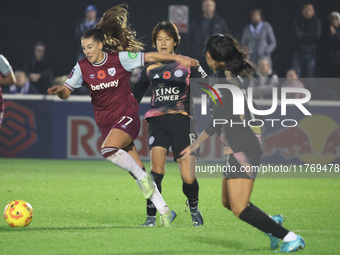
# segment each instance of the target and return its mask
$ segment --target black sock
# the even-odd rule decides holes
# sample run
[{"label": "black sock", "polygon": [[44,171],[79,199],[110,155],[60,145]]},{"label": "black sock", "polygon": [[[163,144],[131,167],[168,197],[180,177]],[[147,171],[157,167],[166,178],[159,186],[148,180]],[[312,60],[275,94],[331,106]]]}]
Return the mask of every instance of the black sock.
[{"label": "black sock", "polygon": [[198,182],[196,178],[195,180],[192,184],[188,184],[184,182],[183,183],[182,190],[183,188],[183,193],[187,196],[190,208],[191,207],[197,207],[198,203],[198,201],[199,187]]},{"label": "black sock", "polygon": [[289,231],[277,223],[273,220],[266,214],[262,211],[254,208],[255,207],[249,206],[243,210],[239,216],[240,219],[246,222],[262,231],[266,233],[271,234],[276,237],[283,239],[288,233]]},{"label": "black sock", "polygon": [[[164,176],[163,174],[159,174],[155,172],[151,171],[150,173],[152,176],[160,193],[161,193],[162,189],[161,186],[161,182]],[[156,216],[156,214],[157,210],[153,203],[152,203],[150,199],[147,199],[147,215],[150,216]]]}]

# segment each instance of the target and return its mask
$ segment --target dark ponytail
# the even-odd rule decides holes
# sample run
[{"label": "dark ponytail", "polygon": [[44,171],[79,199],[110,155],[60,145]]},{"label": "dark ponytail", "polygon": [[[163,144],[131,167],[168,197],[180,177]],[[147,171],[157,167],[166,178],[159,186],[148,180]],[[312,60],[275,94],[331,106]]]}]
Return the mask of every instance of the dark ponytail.
[{"label": "dark ponytail", "polygon": [[218,62],[225,62],[225,65],[221,65],[219,69],[225,69],[237,75],[244,77],[251,77],[253,73],[254,69],[253,65],[247,58],[248,55],[247,52],[242,50],[240,44],[230,35],[217,34],[210,37],[206,44],[206,51],[210,53],[212,59]]}]

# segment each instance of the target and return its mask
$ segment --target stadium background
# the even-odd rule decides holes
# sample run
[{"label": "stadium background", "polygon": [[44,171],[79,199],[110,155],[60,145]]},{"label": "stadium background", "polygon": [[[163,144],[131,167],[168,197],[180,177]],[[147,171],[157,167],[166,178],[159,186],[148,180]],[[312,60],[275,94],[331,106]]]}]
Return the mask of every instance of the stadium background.
[{"label": "stadium background", "polygon": [[[201,0],[172,0],[164,1],[146,0],[140,1],[136,0],[114,1],[69,1],[65,0],[57,1],[49,1],[37,0],[29,1],[20,0],[16,1],[2,1],[1,6],[0,24],[2,34],[0,42],[1,53],[7,57],[15,70],[21,68],[32,53],[34,44],[38,41],[46,42],[48,56],[53,60],[55,76],[67,74],[76,61],[78,40],[73,36],[76,23],[83,18],[85,8],[89,3],[97,6],[99,17],[106,10],[114,5],[121,3],[128,3],[131,16],[130,20],[139,37],[143,38],[147,51],[152,50],[150,37],[152,29],[158,21],[168,19],[168,5],[189,5],[189,22],[196,17],[201,14]],[[273,54],[273,61],[276,73],[281,77],[285,75],[286,70],[291,67],[291,57],[293,42],[293,22],[295,18],[301,11],[301,7],[305,0],[233,0],[229,1],[217,0],[217,12],[225,18],[232,34],[239,38],[245,25],[249,22],[249,10],[254,7],[259,7],[263,10],[264,18],[270,22],[274,30],[278,45]],[[328,16],[331,11],[340,11],[340,0],[315,0],[311,1],[315,6],[316,13],[322,23],[323,32],[329,31]],[[190,45],[185,34],[182,34],[183,43],[179,49],[180,53],[190,55]],[[322,50],[319,50],[319,59],[322,59]],[[318,71],[323,68],[319,66]]]},{"label": "stadium background", "polygon": [[[26,229],[12,229],[4,221],[0,220],[0,254],[92,254],[125,254],[129,255],[176,254],[186,255],[199,254],[275,254],[269,248],[269,239],[257,230],[239,221],[228,211],[222,208],[220,200],[220,179],[200,178],[200,207],[205,218],[205,227],[197,229],[192,227],[189,214],[185,212],[184,201],[178,169],[176,163],[168,163],[166,177],[163,187],[165,201],[179,214],[171,229],[157,227],[151,230],[138,227],[145,218],[145,203],[138,188],[128,174],[105,161],[21,159],[13,159],[3,153],[0,156],[0,208],[4,208],[9,201],[16,199],[28,200],[34,208],[34,222]],[[68,73],[75,63],[78,42],[74,37],[74,25],[82,18],[85,6],[91,3],[96,5],[100,14],[120,1],[26,1],[1,1],[0,26],[1,30],[0,50],[10,61],[14,69],[21,68],[25,60],[31,55],[34,43],[38,41],[46,42],[49,56],[53,59],[56,75]],[[308,246],[301,254],[339,254],[339,178],[258,178],[251,201],[271,214],[282,213],[286,219],[284,226],[304,237]],[[56,98],[44,101],[45,96],[6,97],[6,104],[9,115],[1,131],[4,139],[4,126],[10,124],[12,135],[29,140],[36,145],[35,138],[44,146],[52,142],[54,146],[38,148],[27,146],[26,140],[19,141],[15,148],[25,148],[26,157],[34,157],[29,153],[40,153],[48,158],[65,150],[57,145],[67,140],[67,123],[65,114],[71,104],[77,105],[70,114],[75,115],[74,120],[84,120],[91,123],[92,111],[89,100],[64,102]],[[226,18],[232,31],[239,36],[248,19],[248,10],[253,6],[260,6],[275,30],[278,46],[273,56],[277,71],[282,76],[291,63],[292,32],[291,27],[294,17],[300,12],[301,0],[268,0],[264,1],[242,0],[217,0],[218,12]],[[145,36],[146,50],[150,50],[150,32],[155,23],[168,17],[168,4],[186,4],[190,6],[190,19],[200,12],[200,0],[163,1],[149,0],[127,0],[123,2],[130,5],[131,21],[140,36]],[[306,135],[308,130],[315,139],[324,138],[339,125],[339,103],[313,105],[321,115],[314,116],[320,125],[311,130],[307,127],[314,126],[309,123],[303,127]],[[340,10],[340,2],[336,0],[313,1],[318,15],[323,21],[323,30],[327,29],[327,17],[331,10]],[[181,52],[190,55],[187,45],[183,44]],[[4,145],[0,145],[5,153],[12,153]],[[15,144],[19,140],[4,140]],[[289,139],[283,135],[283,140],[293,141]],[[146,168],[150,170],[150,165],[146,162]]]},{"label": "stadium background", "polygon": [[[63,102],[52,96],[47,101],[45,96],[16,96],[5,95],[6,103],[6,112],[0,139],[0,157],[91,159],[102,159],[98,149],[101,139],[94,121],[89,97],[71,97],[71,102]],[[75,25],[83,18],[85,7],[91,3],[97,5],[99,18],[106,9],[122,2],[114,1],[33,1],[27,2],[19,0],[2,3],[2,14],[0,18],[3,40],[0,40],[1,53],[7,57],[15,70],[22,66],[33,50],[33,46],[38,40],[47,44],[47,54],[54,66],[55,76],[67,74],[75,63],[79,41],[74,36]],[[340,130],[338,114],[339,103],[333,101],[332,104],[317,103],[311,106],[312,118],[307,119],[299,129],[266,128],[264,135],[266,147],[263,158],[263,163],[331,163],[340,161],[338,143],[330,144]],[[293,42],[293,20],[300,12],[301,6],[305,1],[288,0],[260,1],[241,0],[237,1],[217,1],[217,12],[225,18],[232,33],[240,38],[244,26],[249,22],[249,10],[257,5],[263,9],[264,16],[273,26],[277,38],[278,46],[273,55],[275,68],[282,74],[290,67]],[[168,5],[181,4],[189,6],[189,23],[201,13],[201,1],[196,0],[168,1],[143,0],[145,1],[127,0],[133,26],[146,45],[146,51],[152,50],[150,36],[152,29],[157,22],[168,18]],[[340,9],[340,0],[328,0],[324,1],[314,1],[316,12],[322,22],[324,31],[328,30],[328,15],[331,11]],[[201,160],[223,160],[221,149],[214,145],[218,141],[213,141],[202,149]],[[143,160],[148,160],[146,123],[142,122],[140,134],[136,141],[136,145]],[[183,43],[178,51],[190,56],[190,45],[187,34],[182,34]],[[293,108],[291,117],[301,121],[303,117],[297,108]],[[143,121],[143,115],[148,108],[148,100],[144,100],[139,113]],[[278,110],[271,118],[280,118]],[[320,127],[317,123],[326,124],[327,128]],[[293,140],[293,136],[301,138]]]}]

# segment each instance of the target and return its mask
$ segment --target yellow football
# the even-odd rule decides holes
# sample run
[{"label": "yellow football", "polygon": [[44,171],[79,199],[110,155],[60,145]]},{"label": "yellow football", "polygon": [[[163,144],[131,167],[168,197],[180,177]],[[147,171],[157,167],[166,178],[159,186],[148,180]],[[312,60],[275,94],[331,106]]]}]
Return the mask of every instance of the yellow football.
[{"label": "yellow football", "polygon": [[22,200],[14,200],[7,205],[4,212],[4,217],[7,223],[12,227],[19,227],[28,226],[32,221],[33,215],[33,211],[32,206],[28,203]]}]

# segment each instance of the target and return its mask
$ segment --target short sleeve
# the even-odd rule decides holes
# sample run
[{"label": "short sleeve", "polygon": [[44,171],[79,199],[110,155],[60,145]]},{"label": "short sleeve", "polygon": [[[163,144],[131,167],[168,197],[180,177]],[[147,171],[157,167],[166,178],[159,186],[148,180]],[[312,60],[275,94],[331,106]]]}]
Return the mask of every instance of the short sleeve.
[{"label": "short sleeve", "polygon": [[207,78],[208,76],[204,69],[203,69],[200,64],[199,67],[192,67],[190,68],[191,72],[190,78]]},{"label": "short sleeve", "polygon": [[5,76],[7,76],[12,70],[12,68],[7,59],[2,55],[0,55],[0,72]]},{"label": "short sleeve", "polygon": [[65,82],[64,86],[68,89],[72,91],[73,91],[76,89],[81,87],[83,83],[83,80],[81,70],[79,64],[77,63],[71,72],[68,78]]},{"label": "short sleeve", "polygon": [[126,71],[131,72],[137,67],[145,66],[144,65],[144,53],[140,52],[119,52],[119,59],[121,64],[124,68]]}]

